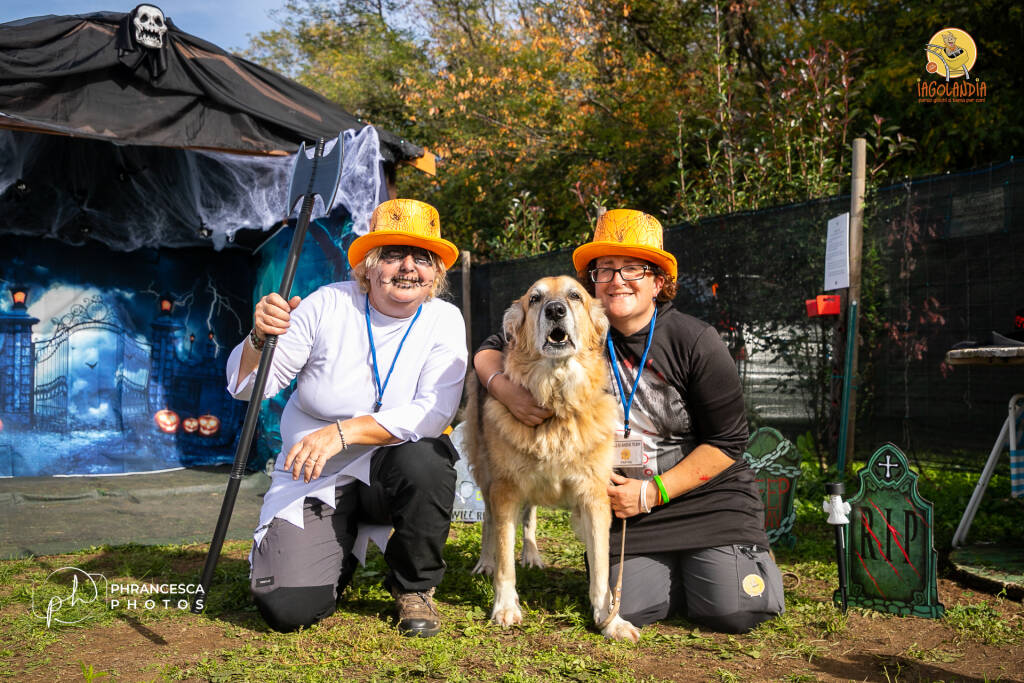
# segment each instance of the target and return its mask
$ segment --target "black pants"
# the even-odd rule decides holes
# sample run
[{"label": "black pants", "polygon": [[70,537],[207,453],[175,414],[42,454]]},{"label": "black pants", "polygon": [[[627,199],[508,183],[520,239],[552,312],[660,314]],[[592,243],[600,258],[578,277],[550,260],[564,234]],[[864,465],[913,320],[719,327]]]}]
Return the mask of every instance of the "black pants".
[{"label": "black pants", "polygon": [[378,449],[371,461],[369,486],[356,482],[337,489],[335,509],[309,497],[305,500],[303,529],[275,518],[259,546],[253,550],[251,586],[256,604],[267,623],[276,630],[289,631],[318,622],[334,612],[338,597],[351,578],[357,564],[352,552],[358,522],[393,525],[394,529],[384,555],[390,570],[385,583],[399,591],[427,590],[440,584],[444,573],[443,549],[449,531],[456,479],[454,462],[458,457],[447,436]]}]

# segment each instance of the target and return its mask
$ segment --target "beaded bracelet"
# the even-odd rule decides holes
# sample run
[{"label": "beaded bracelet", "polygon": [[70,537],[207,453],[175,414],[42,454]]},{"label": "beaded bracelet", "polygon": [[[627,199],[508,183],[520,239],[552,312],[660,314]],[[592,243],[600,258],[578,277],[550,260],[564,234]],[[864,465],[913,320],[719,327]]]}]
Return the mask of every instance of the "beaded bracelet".
[{"label": "beaded bracelet", "polygon": [[336,421],[336,425],[340,439],[342,443],[342,450],[346,450],[348,446],[347,442],[345,438],[341,424],[342,420],[340,418]]},{"label": "beaded bracelet", "polygon": [[261,352],[265,346],[266,340],[265,338],[261,338],[257,335],[255,327],[251,331],[248,340],[251,347],[257,352]]}]

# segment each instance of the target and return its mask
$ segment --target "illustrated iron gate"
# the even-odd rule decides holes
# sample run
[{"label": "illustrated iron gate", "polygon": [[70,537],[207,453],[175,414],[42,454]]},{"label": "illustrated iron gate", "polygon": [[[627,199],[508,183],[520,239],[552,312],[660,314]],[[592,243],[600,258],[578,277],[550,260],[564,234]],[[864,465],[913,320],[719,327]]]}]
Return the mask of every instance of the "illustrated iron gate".
[{"label": "illustrated iron gate", "polygon": [[33,425],[44,431],[66,432],[69,430],[68,391],[68,332],[64,330],[50,339],[34,343],[34,379],[33,406]]},{"label": "illustrated iron gate", "polygon": [[149,411],[147,393],[150,368],[150,345],[131,336],[125,328],[115,309],[98,296],[93,296],[75,305],[58,320],[53,337],[34,343],[34,361],[33,424],[41,430],[65,433],[76,427],[69,406],[71,388],[69,380],[70,374],[71,340],[77,335],[91,331],[110,332],[116,340],[114,355],[114,391],[111,397],[111,410],[116,423],[109,426],[123,430],[139,426],[148,420]]}]

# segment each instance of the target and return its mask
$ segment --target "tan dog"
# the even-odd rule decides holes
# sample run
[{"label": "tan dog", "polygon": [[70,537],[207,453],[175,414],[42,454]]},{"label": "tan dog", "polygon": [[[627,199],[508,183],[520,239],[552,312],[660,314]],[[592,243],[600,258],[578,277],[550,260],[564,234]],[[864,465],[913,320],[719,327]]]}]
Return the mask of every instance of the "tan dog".
[{"label": "tan dog", "polygon": [[[590,596],[595,622],[600,625],[612,611],[609,586],[609,534],[611,510],[606,490],[612,469],[615,400],[606,390],[609,379],[602,345],[609,326],[602,308],[575,279],[565,276],[540,279],[504,313],[503,329],[508,343],[504,359],[505,377],[529,389],[539,404],[555,413],[536,428],[522,424],[498,401],[486,395],[479,386],[471,392],[466,417],[469,428],[466,435],[469,463],[486,505],[480,563],[474,571],[493,572],[495,596],[491,619],[504,627],[523,621],[515,585],[514,539],[517,518],[524,509],[523,563],[542,566],[533,537],[536,505],[571,508],[574,531],[585,544],[590,568]],[[639,630],[617,615],[601,631],[607,638],[638,640]],[[479,395],[485,395],[482,414],[479,409]]]}]

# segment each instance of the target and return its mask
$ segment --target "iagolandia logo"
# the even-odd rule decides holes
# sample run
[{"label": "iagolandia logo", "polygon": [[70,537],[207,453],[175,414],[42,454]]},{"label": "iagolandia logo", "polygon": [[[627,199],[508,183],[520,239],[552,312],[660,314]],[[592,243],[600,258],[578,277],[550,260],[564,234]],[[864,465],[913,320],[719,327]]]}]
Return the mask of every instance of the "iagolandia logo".
[{"label": "iagolandia logo", "polygon": [[966,31],[953,27],[946,27],[934,33],[924,46],[926,61],[924,65],[926,73],[930,76],[918,81],[917,86],[918,102],[983,102],[987,94],[987,84],[977,79],[974,69],[978,56],[977,44]]}]

